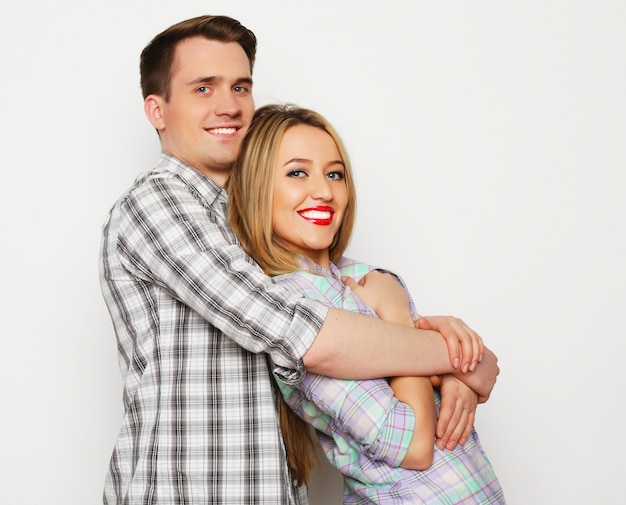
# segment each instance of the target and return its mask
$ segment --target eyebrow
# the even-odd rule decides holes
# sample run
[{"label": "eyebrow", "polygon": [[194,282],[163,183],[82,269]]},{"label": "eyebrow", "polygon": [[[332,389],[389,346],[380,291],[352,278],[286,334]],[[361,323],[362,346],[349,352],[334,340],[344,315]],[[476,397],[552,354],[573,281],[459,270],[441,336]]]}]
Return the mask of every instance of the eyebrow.
[{"label": "eyebrow", "polygon": [[[312,163],[312,160],[303,158],[293,158],[285,162],[283,166],[287,166],[288,164],[296,162],[297,163]],[[342,165],[345,169],[345,163],[341,160],[334,160],[329,162],[324,166],[326,167],[338,164]]]},{"label": "eyebrow", "polygon": [[[225,81],[224,77],[218,76],[203,76],[194,79],[188,82],[187,85],[209,84],[213,84]],[[241,77],[236,79],[233,85],[247,84],[252,85],[253,81],[251,77]]]}]

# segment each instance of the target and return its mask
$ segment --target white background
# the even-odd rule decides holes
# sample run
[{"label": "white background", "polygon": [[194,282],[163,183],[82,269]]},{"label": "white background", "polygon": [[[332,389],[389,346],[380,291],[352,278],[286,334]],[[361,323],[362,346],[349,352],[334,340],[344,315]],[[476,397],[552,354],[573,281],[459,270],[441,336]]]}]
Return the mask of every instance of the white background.
[{"label": "white background", "polygon": [[[158,140],[143,114],[137,66],[139,52],[154,35],[176,21],[202,14],[228,14],[240,20],[260,38],[255,83],[257,105],[282,100],[317,109],[333,122],[345,140],[355,166],[359,195],[358,223],[349,255],[398,271],[407,279],[422,314],[457,314],[478,330],[499,357],[502,372],[490,402],[479,408],[477,425],[483,444],[501,480],[510,505],[601,504],[625,503],[624,385],[626,281],[625,251],[626,181],[626,4],[622,0],[501,2],[329,1],[302,2],[241,0],[237,2],[118,0],[104,2],[36,0],[1,4],[0,23],[1,263],[1,320],[0,385],[2,389],[0,478],[3,504],[83,505],[100,503],[104,476],[121,417],[121,391],[114,336],[98,284],[97,259],[101,227],[110,206],[137,174],[157,162]],[[341,504],[339,487],[322,479],[312,487],[312,504]]]}]

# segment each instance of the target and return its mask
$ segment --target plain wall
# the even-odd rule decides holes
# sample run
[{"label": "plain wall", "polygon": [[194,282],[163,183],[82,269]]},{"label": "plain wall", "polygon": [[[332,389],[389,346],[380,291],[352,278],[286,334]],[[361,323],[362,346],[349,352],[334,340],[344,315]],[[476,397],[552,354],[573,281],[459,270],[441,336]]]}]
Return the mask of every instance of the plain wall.
[{"label": "plain wall", "polygon": [[[626,282],[625,252],[626,182],[626,4],[622,0],[497,2],[333,1],[298,2],[242,0],[238,2],[37,0],[0,6],[1,216],[1,322],[0,383],[2,388],[0,470],[2,504],[77,505],[100,503],[105,472],[121,418],[121,389],[113,330],[99,288],[97,260],[101,228],[109,207],[139,172],[154,166],[160,152],[156,135],[144,117],[138,82],[138,55],[150,38],[174,22],[201,14],[228,14],[244,22],[260,39],[254,86],[257,105],[285,100],[318,110],[332,120],[347,144],[356,172],[359,196],[358,222],[349,255],[399,272],[409,284],[422,314],[455,314],[476,329],[500,358],[501,374],[490,401],[479,407],[476,425],[511,505],[623,503],[626,444],[623,433]],[[339,482],[324,472],[312,488],[312,505],[341,504]]]}]

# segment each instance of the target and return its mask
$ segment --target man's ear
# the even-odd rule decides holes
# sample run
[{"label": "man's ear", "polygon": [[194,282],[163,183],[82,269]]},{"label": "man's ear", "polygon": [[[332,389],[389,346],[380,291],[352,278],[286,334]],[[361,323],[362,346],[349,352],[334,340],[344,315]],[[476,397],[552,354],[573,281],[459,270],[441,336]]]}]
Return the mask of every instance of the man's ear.
[{"label": "man's ear", "polygon": [[162,130],[165,126],[162,106],[163,100],[160,96],[152,94],[146,97],[144,101],[144,110],[147,117],[150,122],[157,131]]}]

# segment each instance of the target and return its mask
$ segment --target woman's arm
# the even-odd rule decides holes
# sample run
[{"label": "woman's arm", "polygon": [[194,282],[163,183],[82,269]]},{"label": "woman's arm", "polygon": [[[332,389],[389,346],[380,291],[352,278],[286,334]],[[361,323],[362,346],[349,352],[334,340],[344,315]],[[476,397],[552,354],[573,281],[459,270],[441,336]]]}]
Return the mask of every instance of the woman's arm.
[{"label": "woman's arm", "polygon": [[[436,421],[436,411],[432,385],[430,379],[426,377],[404,376],[391,378],[390,385],[396,398],[411,407],[415,415],[415,424],[410,444],[407,453],[400,466],[407,469],[424,470],[431,466],[433,458]],[[350,278],[343,279],[359,297],[376,312],[381,319],[410,327],[415,326],[409,307],[409,299],[404,288],[393,275],[373,271],[356,283]]]},{"label": "woman's arm", "polygon": [[433,459],[435,438],[436,412],[433,391],[430,379],[422,377],[395,377],[390,380],[390,385],[396,398],[411,407],[415,415],[415,423],[411,440],[407,453],[400,466],[407,469],[424,470],[431,466]]}]

